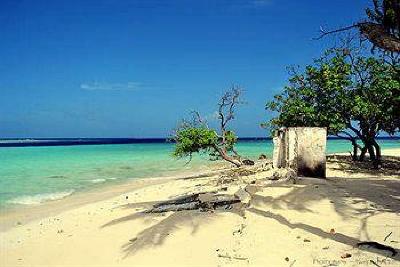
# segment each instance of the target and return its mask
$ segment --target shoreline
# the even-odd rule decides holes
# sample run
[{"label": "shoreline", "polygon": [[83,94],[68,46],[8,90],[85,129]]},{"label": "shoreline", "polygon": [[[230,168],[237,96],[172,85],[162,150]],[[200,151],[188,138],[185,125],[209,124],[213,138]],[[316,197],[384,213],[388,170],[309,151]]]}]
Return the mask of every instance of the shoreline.
[{"label": "shoreline", "polygon": [[181,171],[172,176],[164,176],[141,178],[130,179],[123,181],[119,184],[105,185],[95,188],[83,191],[79,191],[60,199],[47,201],[39,204],[20,204],[13,207],[3,209],[0,213],[0,232],[4,232],[11,228],[19,225],[19,223],[24,224],[36,220],[51,216],[55,216],[59,213],[90,204],[105,200],[146,187],[166,183],[173,180],[186,179],[192,179],[211,176],[217,174],[226,169],[225,167],[220,166],[207,171],[201,172],[196,170],[190,171]]},{"label": "shoreline", "polygon": [[[198,170],[184,171],[178,171],[171,176],[164,176],[128,179],[117,184],[108,185],[106,184],[96,188],[75,192],[63,198],[44,202],[39,204],[19,204],[13,207],[3,209],[0,213],[0,232],[4,232],[13,227],[18,226],[19,223],[23,224],[50,216],[54,216],[62,212],[66,211],[86,205],[106,200],[143,188],[155,185],[166,183],[173,180],[186,179],[190,179],[208,177],[215,175],[229,168],[222,164],[214,166],[210,170],[202,172]],[[384,156],[398,156],[399,149],[395,148],[384,149]],[[330,153],[326,156],[345,155],[349,154],[345,152]]]},{"label": "shoreline", "polygon": [[[251,200],[251,206],[242,215],[231,211],[199,212],[195,211],[169,212],[158,214],[141,213],[157,202],[188,194],[217,191],[230,196],[248,184],[257,185],[272,174],[272,169],[266,168],[254,174],[245,175],[227,183],[221,183],[218,171],[188,176],[140,179],[115,187],[51,202],[36,207],[27,207],[21,222],[14,216],[8,216],[8,228],[0,232],[1,266],[140,266],[144,265],[171,266],[233,266],[241,265],[260,266],[290,266],[311,266],[319,262],[341,261],[348,266],[358,266],[357,262],[367,262],[378,258],[387,262],[386,266],[396,266],[400,261],[399,256],[387,255],[380,251],[361,250],[356,247],[357,241],[376,241],[400,250],[400,171],[396,169],[384,169],[378,173],[368,169],[361,170],[356,166],[352,167],[339,160],[328,160],[327,179],[300,178],[296,184],[275,184],[260,187]],[[383,151],[385,156],[397,155],[395,164],[400,164],[400,148]],[[6,226],[6,218],[0,218],[1,227]],[[329,216],[329,221],[320,219]],[[351,257],[341,258],[349,253]]]}]

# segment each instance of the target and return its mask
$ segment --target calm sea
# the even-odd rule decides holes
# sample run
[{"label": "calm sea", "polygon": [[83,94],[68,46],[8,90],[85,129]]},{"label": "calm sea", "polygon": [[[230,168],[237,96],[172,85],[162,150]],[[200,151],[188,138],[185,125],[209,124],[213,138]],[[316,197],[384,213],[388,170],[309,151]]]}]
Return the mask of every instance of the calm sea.
[{"label": "calm sea", "polygon": [[[72,146],[48,146],[0,147],[0,208],[22,205],[36,205],[44,202],[66,197],[74,193],[97,187],[121,183],[130,179],[169,176],[184,172],[207,171],[216,163],[208,161],[206,156],[195,156],[189,164],[186,160],[178,160],[172,157],[173,143],[149,143],[76,145],[80,142],[75,142]],[[237,150],[242,154],[255,159],[261,154],[272,155],[273,146],[271,140],[248,140],[238,142]],[[328,153],[351,151],[349,143],[341,140],[328,140]],[[400,140],[379,140],[383,148],[400,147]],[[15,140],[0,140],[0,146],[6,143],[15,142]],[[55,144],[58,140],[49,140]],[[27,141],[17,141],[23,143]]]}]

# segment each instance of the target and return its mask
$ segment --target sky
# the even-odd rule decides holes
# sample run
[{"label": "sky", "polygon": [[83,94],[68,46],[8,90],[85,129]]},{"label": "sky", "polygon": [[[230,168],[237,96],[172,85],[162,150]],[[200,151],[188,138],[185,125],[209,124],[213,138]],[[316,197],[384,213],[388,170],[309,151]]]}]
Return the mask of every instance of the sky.
[{"label": "sky", "polygon": [[281,90],[287,81],[287,66],[308,64],[322,53],[323,49],[332,45],[332,37],[318,41],[311,39],[319,34],[320,25],[328,29],[348,25],[364,17],[364,9],[371,1],[363,0],[338,0],[332,1],[310,0],[299,1],[291,0],[215,0],[211,1],[171,0],[114,1],[96,0],[47,1],[43,0],[0,0],[0,138],[35,137],[39,138],[60,137],[165,137],[171,134],[173,127],[192,110],[197,110],[212,122],[218,98],[234,84],[243,87],[246,104],[238,108],[232,127],[240,137],[265,137],[269,133],[260,127],[260,123],[267,121],[273,115],[265,110],[265,103]]}]

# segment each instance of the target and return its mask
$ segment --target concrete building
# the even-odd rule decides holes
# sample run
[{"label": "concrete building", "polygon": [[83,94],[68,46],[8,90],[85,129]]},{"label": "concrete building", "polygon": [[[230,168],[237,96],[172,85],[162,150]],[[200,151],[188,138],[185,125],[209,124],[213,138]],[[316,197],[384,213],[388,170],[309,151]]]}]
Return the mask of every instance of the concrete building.
[{"label": "concrete building", "polygon": [[326,146],[327,132],[326,128],[308,127],[291,127],[287,128],[282,128],[277,131],[275,136],[273,139],[274,144],[273,159],[273,168],[291,168],[296,172],[298,176],[325,178],[326,176]]}]

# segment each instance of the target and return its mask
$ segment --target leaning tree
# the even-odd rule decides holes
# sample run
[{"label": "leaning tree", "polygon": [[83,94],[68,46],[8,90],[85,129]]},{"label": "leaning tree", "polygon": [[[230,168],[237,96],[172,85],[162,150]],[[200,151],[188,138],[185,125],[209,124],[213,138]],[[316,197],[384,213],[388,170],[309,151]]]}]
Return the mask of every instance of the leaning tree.
[{"label": "leaning tree", "polygon": [[210,157],[211,160],[215,160],[222,159],[229,162],[238,167],[250,162],[249,160],[244,160],[237,152],[234,147],[237,141],[237,137],[233,131],[229,129],[229,123],[235,119],[235,110],[237,106],[243,104],[241,87],[233,86],[229,91],[225,92],[218,103],[217,117],[218,123],[217,129],[210,127],[205,119],[201,117],[200,113],[194,110],[190,119],[183,120],[174,132],[171,139],[176,143],[173,155],[177,157],[189,157],[190,160],[193,153],[207,153]]}]

